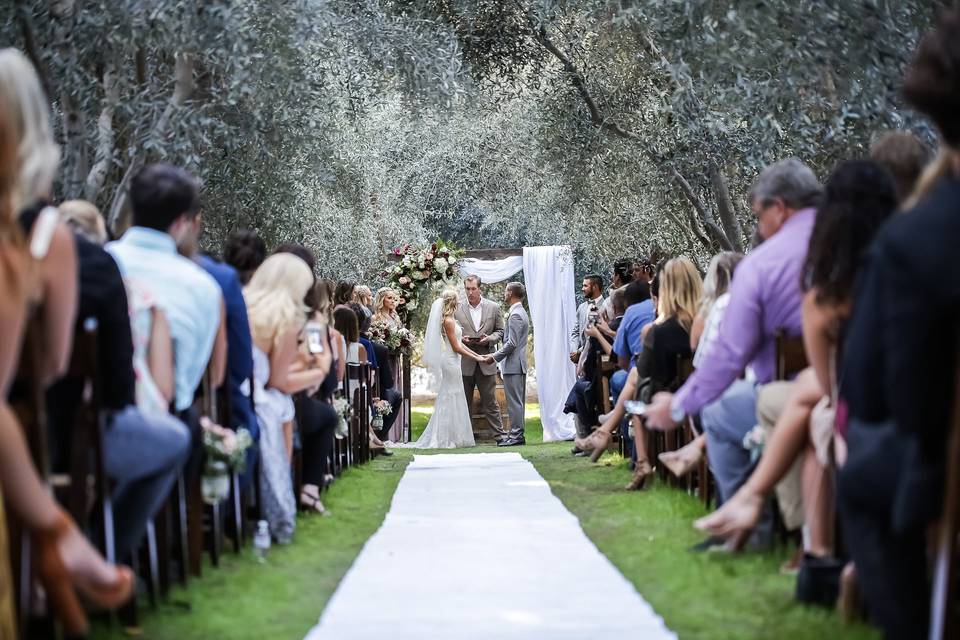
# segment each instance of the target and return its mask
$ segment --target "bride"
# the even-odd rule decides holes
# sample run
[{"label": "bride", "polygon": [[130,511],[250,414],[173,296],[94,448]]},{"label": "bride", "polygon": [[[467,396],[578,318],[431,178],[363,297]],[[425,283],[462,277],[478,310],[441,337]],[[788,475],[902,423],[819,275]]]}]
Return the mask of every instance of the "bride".
[{"label": "bride", "polygon": [[461,369],[461,355],[482,362],[483,358],[461,343],[462,330],[453,317],[459,303],[458,293],[448,288],[432,305],[424,339],[422,360],[431,375],[437,395],[433,414],[424,432],[418,440],[408,446],[415,448],[444,448],[471,447],[475,444],[470,416],[464,392]]}]

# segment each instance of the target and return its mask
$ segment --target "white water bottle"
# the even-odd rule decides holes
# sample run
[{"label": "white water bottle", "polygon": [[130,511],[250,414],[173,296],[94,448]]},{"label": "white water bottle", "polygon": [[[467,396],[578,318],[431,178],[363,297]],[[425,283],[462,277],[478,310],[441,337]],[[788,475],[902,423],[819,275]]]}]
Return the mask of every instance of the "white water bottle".
[{"label": "white water bottle", "polygon": [[253,539],[254,553],[256,558],[259,563],[265,563],[267,555],[271,545],[271,537],[268,523],[264,519],[257,522],[257,528]]}]

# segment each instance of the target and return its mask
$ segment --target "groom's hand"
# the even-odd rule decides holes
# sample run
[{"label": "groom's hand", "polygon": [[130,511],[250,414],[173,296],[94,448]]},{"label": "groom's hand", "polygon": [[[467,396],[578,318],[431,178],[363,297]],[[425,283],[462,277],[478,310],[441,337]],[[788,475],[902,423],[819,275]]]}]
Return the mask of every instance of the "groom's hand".
[{"label": "groom's hand", "polygon": [[480,335],[475,338],[475,340],[476,344],[480,345],[484,345],[488,344],[489,340],[489,336],[485,335]]}]

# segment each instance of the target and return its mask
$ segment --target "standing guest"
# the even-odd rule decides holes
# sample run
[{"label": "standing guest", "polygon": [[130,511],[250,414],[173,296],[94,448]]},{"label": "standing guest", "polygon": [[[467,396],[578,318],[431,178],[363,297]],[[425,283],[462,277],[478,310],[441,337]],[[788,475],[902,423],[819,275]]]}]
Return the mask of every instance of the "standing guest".
[{"label": "standing guest", "polygon": [[[496,345],[502,340],[504,329],[502,314],[499,305],[483,297],[480,290],[481,280],[479,276],[471,275],[463,279],[467,300],[460,303],[454,315],[455,320],[459,323],[463,331],[462,342],[479,355],[484,356],[496,351]],[[507,435],[502,423],[500,407],[496,397],[497,369],[495,364],[480,363],[471,358],[461,358],[461,370],[467,406],[472,408],[474,388],[479,391],[480,399],[485,417],[497,440],[501,439]]]},{"label": "standing guest", "polygon": [[[586,275],[583,281],[581,290],[585,300],[577,307],[576,320],[570,338],[570,359],[574,364],[578,364],[586,342],[585,333],[589,325],[598,319],[600,310],[604,304],[604,298],[602,293],[603,285],[603,278],[596,274]],[[595,317],[591,319],[591,312]]]},{"label": "standing guest", "polygon": [[613,319],[613,311],[610,296],[616,291],[625,287],[634,281],[633,274],[633,263],[629,260],[619,260],[614,263],[611,282],[611,287],[601,309],[602,316],[608,321]]},{"label": "standing guest", "polygon": [[[705,360],[676,394],[661,392],[654,397],[646,412],[648,428],[676,428],[686,415],[700,412],[720,501],[728,500],[746,480],[755,465],[742,443],[745,435],[756,423],[756,400],[758,387],[773,380],[775,369],[775,337],[782,330],[795,337],[801,333],[801,304],[800,275],[816,214],[815,206],[821,196],[821,187],[812,171],[798,159],[790,158],[770,166],[762,172],[752,190],[750,199],[764,242],[741,262],[731,289],[731,298],[717,341],[707,354]],[[757,542],[764,544],[771,531],[768,526],[758,528]],[[747,365],[752,367],[757,380],[739,379]]]},{"label": "standing guest", "polygon": [[334,299],[335,305],[347,305],[353,302],[356,283],[352,281],[346,280],[337,283]]},{"label": "standing guest", "polygon": [[940,153],[905,206],[905,214],[891,218],[880,231],[868,254],[860,291],[846,334],[840,389],[848,405],[847,460],[839,475],[838,494],[844,529],[870,615],[890,639],[926,637],[929,617],[926,534],[929,526],[940,518],[943,502],[951,413],[956,403],[957,329],[960,325],[960,265],[955,256],[960,234],[960,77],[960,12],[952,10],[943,13],[938,26],[924,37],[906,74],[902,89],[907,102],[931,119],[940,133]]},{"label": "standing guest", "polygon": [[280,544],[290,544],[295,528],[296,505],[292,487],[290,461],[292,457],[294,405],[288,390],[290,369],[298,357],[298,343],[307,318],[303,300],[313,283],[313,275],[305,262],[294,255],[282,253],[270,256],[254,274],[244,291],[253,342],[254,373],[253,400],[261,431],[260,444],[261,471],[260,482],[262,509],[273,536]]},{"label": "standing guest", "polygon": [[224,262],[235,269],[242,285],[246,285],[256,270],[267,257],[266,245],[256,232],[251,230],[239,230],[230,234],[225,242],[223,252]]},{"label": "standing guest", "polygon": [[[12,49],[0,50],[0,266],[0,355],[0,485],[5,503],[31,533],[37,578],[46,591],[55,614],[68,634],[85,635],[88,624],[76,595],[77,591],[100,606],[113,608],[125,603],[133,592],[134,580],[131,570],[107,563],[85,538],[68,514],[57,504],[37,473],[9,398],[29,307],[42,283],[27,278],[28,270],[43,271],[42,261],[29,248],[31,225],[25,230],[17,216],[33,202],[50,197],[60,155],[54,141],[47,102],[34,68],[20,52]],[[74,324],[76,299],[68,294],[53,316],[65,339],[46,340],[50,377],[57,377],[66,367]],[[55,227],[49,249],[59,253],[56,278],[67,281],[68,292],[75,291],[76,265],[73,240],[66,225]],[[0,631],[15,638],[9,590],[10,581],[0,580]],[[5,545],[0,544],[3,562],[7,558]]]},{"label": "standing guest", "polygon": [[[142,412],[136,404],[133,340],[131,334],[130,312],[123,280],[115,261],[98,245],[78,236],[77,243],[80,272],[78,328],[89,318],[97,319],[97,369],[99,380],[99,405],[107,417],[103,446],[107,474],[115,483],[112,490],[116,532],[116,553],[124,559],[136,552],[148,522],[164,503],[190,451],[190,433],[186,426],[167,412]],[[83,381],[67,375],[51,387],[47,394],[48,423],[55,443],[63,444],[56,466],[63,470],[69,467],[71,434],[74,418],[83,394]],[[73,200],[72,209],[91,210],[99,218],[99,212],[91,204]]]},{"label": "standing guest", "polygon": [[363,313],[367,319],[371,318],[373,314],[372,308],[373,304],[373,295],[371,289],[365,285],[357,285],[354,289],[354,293],[352,302],[354,302],[360,305]]},{"label": "standing guest", "polygon": [[[384,287],[378,290],[374,302],[374,313],[372,317],[372,323],[381,324],[393,329],[403,328],[403,324],[396,310],[401,298],[396,291],[388,287]],[[387,434],[390,441],[399,442],[405,439],[409,427],[407,413],[401,412],[397,415],[392,417],[390,430]],[[394,375],[394,389],[401,394],[401,403],[404,386],[402,362],[398,353],[391,353],[389,363]]]},{"label": "standing guest", "polygon": [[374,303],[374,313],[372,319],[373,323],[382,323],[392,328],[399,328],[403,326],[400,317],[396,310],[399,303],[400,297],[394,289],[385,287],[378,290]]}]

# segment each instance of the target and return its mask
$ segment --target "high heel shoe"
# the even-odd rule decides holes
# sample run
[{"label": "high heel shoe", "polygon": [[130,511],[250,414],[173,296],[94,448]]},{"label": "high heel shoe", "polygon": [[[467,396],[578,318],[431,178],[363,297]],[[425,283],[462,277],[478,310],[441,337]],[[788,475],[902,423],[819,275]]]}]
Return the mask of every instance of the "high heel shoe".
[{"label": "high heel shoe", "polygon": [[645,489],[648,481],[654,476],[655,468],[650,465],[647,459],[637,460],[634,472],[633,480],[625,486],[625,489],[630,491],[635,490],[640,490]]},{"label": "high heel shoe", "polygon": [[594,441],[592,442],[593,448],[590,457],[591,462],[596,463],[606,451],[612,439],[612,435],[610,432],[603,430],[597,430],[589,437]]},{"label": "high heel shoe", "polygon": [[116,609],[128,601],[133,593],[134,575],[128,567],[118,566],[116,579],[113,584],[101,584],[87,576],[70,574],[59,550],[59,544],[68,536],[75,533],[81,535],[76,529],[76,525],[66,512],[60,511],[57,521],[50,530],[34,530],[34,559],[37,569],[38,577],[46,592],[54,612],[68,635],[85,635],[88,628],[87,618],[77,596],[78,591],[92,604],[105,609]]}]

